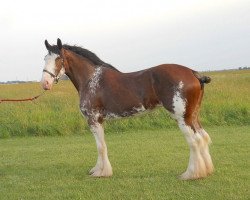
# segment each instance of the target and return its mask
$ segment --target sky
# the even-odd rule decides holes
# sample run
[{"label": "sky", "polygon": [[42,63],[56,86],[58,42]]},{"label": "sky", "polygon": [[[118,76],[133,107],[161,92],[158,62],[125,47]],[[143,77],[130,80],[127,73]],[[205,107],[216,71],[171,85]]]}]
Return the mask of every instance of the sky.
[{"label": "sky", "polygon": [[81,46],[95,53],[104,61],[111,64],[121,71],[126,72],[136,71],[166,63],[174,63],[184,65],[198,71],[217,70],[236,68],[250,66],[250,0],[143,0],[72,0],[68,1],[46,0],[41,1],[17,0],[1,1],[0,12],[0,82],[17,80],[30,81],[40,81],[44,64],[44,57],[47,53],[44,43],[45,38],[52,44],[56,44],[57,37],[61,39],[62,43]]}]

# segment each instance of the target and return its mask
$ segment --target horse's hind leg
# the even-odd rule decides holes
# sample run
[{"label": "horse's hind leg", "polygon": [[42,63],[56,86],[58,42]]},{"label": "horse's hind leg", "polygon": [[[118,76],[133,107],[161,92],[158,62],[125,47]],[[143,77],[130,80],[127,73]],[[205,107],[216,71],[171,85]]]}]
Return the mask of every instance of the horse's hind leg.
[{"label": "horse's hind leg", "polygon": [[197,132],[192,123],[191,124],[188,118],[179,118],[177,119],[179,127],[183,133],[190,148],[190,155],[187,170],[179,177],[184,180],[191,179],[195,179],[202,178],[207,176],[206,164],[203,158],[201,149],[204,144],[203,145],[204,142],[202,136]]},{"label": "horse's hind leg", "polygon": [[197,133],[198,133],[201,135],[202,141],[200,144],[200,151],[203,158],[206,166],[207,174],[208,175],[212,173],[214,169],[211,157],[209,151],[209,144],[211,143],[211,139],[209,135],[203,128],[198,118],[199,113],[202,99],[204,92],[204,90],[200,90],[198,101],[192,114],[192,116],[194,127]]},{"label": "horse's hind leg", "polygon": [[202,96],[202,93],[197,94],[191,98],[187,99],[182,96],[181,91],[182,87],[179,87],[175,92],[173,99],[173,117],[177,120],[179,127],[183,133],[190,148],[190,154],[189,163],[186,171],[181,175],[181,179],[187,180],[188,179],[194,179],[201,178],[205,177],[213,171],[213,167],[211,158],[209,152],[208,148],[209,138],[208,134],[202,128],[198,120],[198,114],[201,100]]}]

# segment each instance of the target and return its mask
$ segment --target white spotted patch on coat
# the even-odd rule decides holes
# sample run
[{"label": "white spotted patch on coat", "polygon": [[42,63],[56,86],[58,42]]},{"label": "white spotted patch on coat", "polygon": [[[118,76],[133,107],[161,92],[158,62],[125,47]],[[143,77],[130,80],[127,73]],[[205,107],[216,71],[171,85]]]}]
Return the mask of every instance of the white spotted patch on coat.
[{"label": "white spotted patch on coat", "polygon": [[144,106],[142,105],[139,107],[134,107],[133,109],[137,111],[139,113],[144,112],[146,110]]},{"label": "white spotted patch on coat", "polygon": [[121,116],[117,114],[109,112],[108,112],[106,116],[106,119],[110,119],[121,118]]},{"label": "white spotted patch on coat", "polygon": [[101,67],[97,67],[89,83],[89,88],[91,93],[94,94],[95,94],[96,90],[99,86],[99,81],[102,73],[102,69]]},{"label": "white spotted patch on coat", "polygon": [[180,81],[178,87],[179,90],[183,90],[182,89],[184,85],[182,81]]},{"label": "white spotted patch on coat", "polygon": [[184,118],[183,117],[186,111],[186,99],[183,98],[181,94],[181,91],[184,85],[182,81],[180,81],[178,87],[175,92],[173,98],[173,110],[174,112],[172,116],[176,119]]}]

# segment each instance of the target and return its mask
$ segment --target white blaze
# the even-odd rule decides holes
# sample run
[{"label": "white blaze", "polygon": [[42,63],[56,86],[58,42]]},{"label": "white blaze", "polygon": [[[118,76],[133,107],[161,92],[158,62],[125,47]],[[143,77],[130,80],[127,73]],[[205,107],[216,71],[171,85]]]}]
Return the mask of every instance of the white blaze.
[{"label": "white blaze", "polygon": [[[60,77],[65,73],[65,70],[62,66],[62,68],[59,73],[60,74],[56,74],[56,64],[55,59],[59,57],[59,55],[52,53],[46,55],[44,61],[45,59],[45,65],[44,69],[57,76]],[[41,82],[43,86],[44,89],[51,89],[52,85],[54,81],[54,77],[52,77],[49,73],[45,72],[43,72],[43,74]]]},{"label": "white blaze", "polygon": [[[58,56],[59,58],[59,55],[52,53],[51,54],[47,54],[44,59],[45,61],[45,65],[44,69],[54,74],[55,74],[55,61]],[[52,76],[45,72],[43,73],[42,82],[45,80],[46,80],[53,83],[53,79],[54,81],[53,77],[50,77]]]}]

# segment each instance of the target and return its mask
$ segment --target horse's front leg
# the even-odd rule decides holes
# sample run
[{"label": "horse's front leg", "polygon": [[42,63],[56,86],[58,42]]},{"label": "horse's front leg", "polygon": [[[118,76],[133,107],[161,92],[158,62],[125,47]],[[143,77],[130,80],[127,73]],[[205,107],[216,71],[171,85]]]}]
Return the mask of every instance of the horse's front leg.
[{"label": "horse's front leg", "polygon": [[89,123],[90,129],[93,134],[95,138],[97,147],[98,153],[97,163],[96,163],[95,167],[90,170],[90,174],[95,177],[107,177],[112,176],[112,168],[109,160],[108,157],[107,145],[106,145],[104,137],[104,130],[102,124],[98,123],[99,122],[94,122],[91,120],[89,120]]}]

